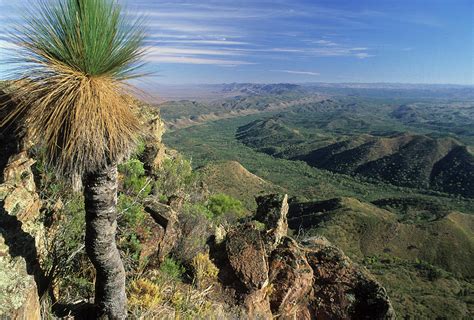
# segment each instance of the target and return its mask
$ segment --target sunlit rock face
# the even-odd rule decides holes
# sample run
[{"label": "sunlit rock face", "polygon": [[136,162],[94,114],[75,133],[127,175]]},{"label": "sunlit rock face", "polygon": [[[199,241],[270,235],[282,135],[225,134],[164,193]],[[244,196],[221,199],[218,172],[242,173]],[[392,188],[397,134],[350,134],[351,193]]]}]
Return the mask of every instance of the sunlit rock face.
[{"label": "sunlit rock face", "polygon": [[36,188],[31,167],[35,163],[28,156],[25,151],[10,157],[7,165],[4,169],[4,181],[0,186],[0,317],[5,316],[12,319],[40,319],[40,306],[38,292],[38,287],[43,280],[39,263],[39,257],[43,251],[44,227],[38,220],[41,204]]}]

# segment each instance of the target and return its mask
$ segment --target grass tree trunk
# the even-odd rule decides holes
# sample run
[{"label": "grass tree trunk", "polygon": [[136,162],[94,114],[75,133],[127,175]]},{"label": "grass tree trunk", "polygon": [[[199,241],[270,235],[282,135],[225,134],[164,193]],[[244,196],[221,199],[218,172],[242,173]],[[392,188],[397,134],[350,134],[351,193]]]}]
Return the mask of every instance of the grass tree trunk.
[{"label": "grass tree trunk", "polygon": [[85,209],[86,211],[86,237],[85,239],[86,251],[96,270],[95,299],[95,304],[98,306],[100,315],[108,317],[110,319],[125,319],[127,314],[127,304],[125,288],[125,273],[122,261],[119,252],[117,248],[115,239],[117,224],[117,213],[116,209],[117,199],[117,165],[112,165],[97,172],[91,173],[86,176],[84,183]]}]

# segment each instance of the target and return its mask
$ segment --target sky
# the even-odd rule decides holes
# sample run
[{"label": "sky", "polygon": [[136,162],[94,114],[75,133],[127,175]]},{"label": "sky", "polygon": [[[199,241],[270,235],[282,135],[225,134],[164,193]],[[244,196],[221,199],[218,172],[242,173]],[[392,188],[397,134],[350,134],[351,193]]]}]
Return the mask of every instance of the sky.
[{"label": "sky", "polygon": [[[149,0],[121,0],[129,16],[142,15],[146,16],[148,35],[145,44],[148,50],[146,68],[155,74],[148,81],[165,84],[193,84],[243,82],[275,83],[280,82],[366,82],[474,84],[474,0],[257,0],[230,0],[171,1]],[[3,34],[20,15],[27,0],[0,0],[0,60],[6,56],[5,49],[10,45]]]}]

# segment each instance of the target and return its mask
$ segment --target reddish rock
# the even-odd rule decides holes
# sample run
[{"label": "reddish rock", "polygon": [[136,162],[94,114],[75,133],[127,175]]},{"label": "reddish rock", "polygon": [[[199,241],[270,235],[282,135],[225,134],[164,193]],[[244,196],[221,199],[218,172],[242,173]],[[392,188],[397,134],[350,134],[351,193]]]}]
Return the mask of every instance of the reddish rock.
[{"label": "reddish rock", "polygon": [[175,246],[181,234],[178,221],[177,214],[170,206],[161,203],[154,198],[150,198],[145,201],[145,211],[149,213],[155,224],[151,223],[155,227],[152,227],[153,237],[149,240],[155,243],[152,245],[155,249],[155,257],[161,262],[171,251]]},{"label": "reddish rock", "polygon": [[268,264],[263,241],[260,232],[249,225],[245,225],[229,231],[227,235],[226,250],[229,262],[236,275],[249,291],[253,291],[262,288],[268,284]]},{"label": "reddish rock", "polygon": [[272,287],[272,291],[270,298],[271,308],[274,314],[278,314],[281,319],[310,319],[308,310],[308,306],[311,296],[313,281],[313,270],[306,259],[304,250],[300,249],[295,240],[285,237],[281,244],[272,254],[270,261],[270,282]]},{"label": "reddish rock", "polygon": [[331,244],[324,238],[312,238],[304,241],[306,258],[314,273],[313,289],[315,298],[310,303],[310,308],[315,311],[313,316],[318,319],[395,319],[395,314],[385,289],[362,267],[355,264],[339,249]]},{"label": "reddish rock", "polygon": [[269,320],[273,319],[273,315],[271,311],[269,299],[268,294],[268,290],[265,288],[258,290],[254,291],[245,296],[244,301],[244,306],[247,313],[248,320],[249,319]]}]

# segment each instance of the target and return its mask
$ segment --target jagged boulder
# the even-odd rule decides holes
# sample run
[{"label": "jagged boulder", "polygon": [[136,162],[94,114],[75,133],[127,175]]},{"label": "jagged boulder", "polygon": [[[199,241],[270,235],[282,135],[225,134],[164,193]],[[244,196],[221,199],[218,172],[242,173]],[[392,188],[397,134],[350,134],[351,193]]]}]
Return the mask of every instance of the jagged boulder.
[{"label": "jagged boulder", "polygon": [[153,220],[149,225],[152,229],[151,231],[152,237],[145,242],[144,246],[144,251],[149,256],[153,255],[160,263],[171,251],[176,246],[177,242],[181,235],[177,213],[169,206],[159,202],[156,198],[151,197],[145,201],[145,211],[148,212]]},{"label": "jagged boulder", "polygon": [[296,241],[290,238],[284,238],[281,243],[273,252],[270,258],[270,282],[272,286],[272,292],[270,296],[271,309],[274,314],[279,314],[281,319],[311,319],[308,307],[308,303],[311,296],[314,276],[313,271],[306,258],[305,253],[299,246]]},{"label": "jagged boulder", "polygon": [[306,258],[314,273],[313,287],[314,299],[308,302],[316,319],[395,319],[395,314],[385,289],[363,268],[355,264],[339,249],[328,242],[325,238],[315,237],[303,241]]},{"label": "jagged boulder", "polygon": [[226,247],[227,256],[230,264],[235,273],[247,290],[251,292],[265,287],[268,283],[268,263],[263,240],[259,230],[255,229],[252,225],[243,225],[228,232],[227,236]]},{"label": "jagged boulder", "polygon": [[288,204],[288,195],[282,195],[274,194],[270,195],[260,196],[256,198],[257,206],[257,210],[254,219],[264,224],[265,226],[265,234],[264,232],[266,250],[269,255],[278,245],[283,237],[287,235],[288,227],[287,216],[289,207]]},{"label": "jagged boulder", "polygon": [[44,229],[42,224],[37,219],[40,213],[41,202],[37,193],[31,168],[34,161],[27,156],[25,151],[11,157],[4,171],[4,181],[0,186],[0,318],[17,319],[40,319],[40,309],[38,292],[44,289],[45,278],[41,271],[39,257],[43,250]]},{"label": "jagged boulder", "polygon": [[149,130],[147,137],[145,141],[145,149],[142,156],[142,159],[148,172],[152,173],[159,169],[163,160],[165,159],[166,155],[165,151],[166,149],[162,141],[162,137],[165,131],[165,126],[159,115],[156,115],[147,122],[146,126]]},{"label": "jagged boulder", "polygon": [[246,295],[243,303],[246,313],[248,319],[269,320],[274,319],[271,309],[270,305],[269,296],[270,291],[266,288],[261,288],[263,289],[253,291]]}]

